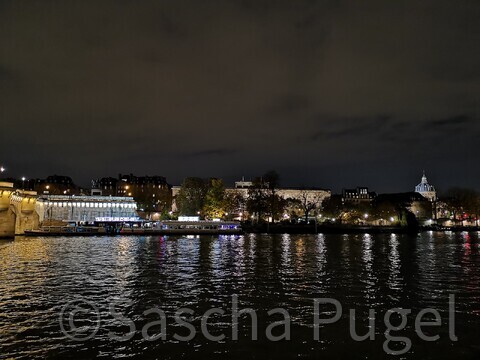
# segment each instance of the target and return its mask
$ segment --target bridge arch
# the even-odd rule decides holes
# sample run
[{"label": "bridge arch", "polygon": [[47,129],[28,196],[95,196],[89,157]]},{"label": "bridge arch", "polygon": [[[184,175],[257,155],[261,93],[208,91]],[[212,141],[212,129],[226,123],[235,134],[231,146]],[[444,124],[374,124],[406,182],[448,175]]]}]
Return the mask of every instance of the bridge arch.
[{"label": "bridge arch", "polygon": [[0,182],[0,238],[14,237],[15,231],[16,215],[10,201],[10,196],[14,191],[12,183]]},{"label": "bridge arch", "polygon": [[37,228],[39,221],[39,217],[35,209],[35,207],[37,196],[36,192],[19,190],[14,189],[12,183],[0,182],[0,237],[12,237],[16,235],[23,235],[26,230]]}]

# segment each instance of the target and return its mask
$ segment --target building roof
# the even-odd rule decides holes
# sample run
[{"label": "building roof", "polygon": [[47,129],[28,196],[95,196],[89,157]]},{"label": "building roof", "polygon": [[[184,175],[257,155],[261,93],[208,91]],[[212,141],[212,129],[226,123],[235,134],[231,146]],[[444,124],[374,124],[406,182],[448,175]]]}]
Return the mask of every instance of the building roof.
[{"label": "building roof", "polygon": [[426,176],[424,171],[422,178],[421,183],[419,184],[415,187],[415,191],[419,193],[430,192],[435,192],[435,188],[434,186],[429,184]]}]

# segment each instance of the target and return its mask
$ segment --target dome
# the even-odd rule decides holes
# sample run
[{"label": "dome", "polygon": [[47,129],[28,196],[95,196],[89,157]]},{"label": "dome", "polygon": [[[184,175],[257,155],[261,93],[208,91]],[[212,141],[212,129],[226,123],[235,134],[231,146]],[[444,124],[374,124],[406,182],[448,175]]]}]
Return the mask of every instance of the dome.
[{"label": "dome", "polygon": [[429,184],[426,176],[424,172],[422,178],[421,183],[416,186],[415,188],[415,192],[419,193],[425,197],[433,200],[436,196],[436,191],[434,186]]}]

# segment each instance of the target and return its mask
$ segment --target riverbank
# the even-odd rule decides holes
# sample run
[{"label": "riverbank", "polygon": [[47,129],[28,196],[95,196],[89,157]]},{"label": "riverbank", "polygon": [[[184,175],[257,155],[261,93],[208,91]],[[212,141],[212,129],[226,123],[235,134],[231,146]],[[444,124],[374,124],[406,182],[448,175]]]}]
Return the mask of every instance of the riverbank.
[{"label": "riverbank", "polygon": [[280,224],[276,223],[272,224],[263,223],[252,225],[246,224],[241,226],[245,233],[252,233],[291,234],[313,234],[317,233],[340,234],[371,233],[407,233],[414,232],[417,230],[405,227],[383,226],[364,226],[330,225],[298,224]]},{"label": "riverbank", "polygon": [[[124,229],[118,233],[97,233],[93,234],[81,233],[68,234],[75,236],[105,236],[128,235],[226,235],[247,233],[260,234],[314,234],[318,233],[327,234],[387,234],[391,233],[398,234],[415,234],[428,231],[445,232],[480,232],[480,227],[463,227],[459,226],[453,227],[428,226],[418,227],[373,226],[333,225],[295,224],[270,224],[264,223],[255,225],[247,224],[242,225],[242,229],[218,231],[219,230],[205,230],[197,231],[193,229],[160,230],[146,229]],[[40,233],[36,234],[28,234],[27,236],[39,237],[40,236],[54,236],[59,237],[66,236],[66,234],[47,234]],[[1,240],[13,240],[15,236],[9,237],[2,237]]]},{"label": "riverbank", "polygon": [[392,233],[404,234],[415,233],[426,231],[437,231],[444,232],[448,231],[455,232],[462,232],[467,231],[471,232],[480,231],[480,227],[449,227],[429,226],[417,227],[395,226],[367,226],[345,225],[334,225],[330,224],[326,225],[320,224],[316,225],[312,224],[280,224],[276,223],[272,224],[263,223],[261,224],[242,224],[243,232],[247,233],[296,234],[313,234],[317,233],[332,234],[358,234],[367,233],[371,234]]}]

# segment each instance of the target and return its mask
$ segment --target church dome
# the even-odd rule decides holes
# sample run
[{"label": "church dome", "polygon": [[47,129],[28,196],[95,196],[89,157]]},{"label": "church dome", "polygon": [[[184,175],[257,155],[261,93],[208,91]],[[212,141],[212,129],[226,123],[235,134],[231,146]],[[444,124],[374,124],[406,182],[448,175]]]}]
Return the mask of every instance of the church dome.
[{"label": "church dome", "polygon": [[425,192],[435,192],[435,190],[434,186],[429,184],[426,176],[425,173],[424,173],[420,184],[417,185],[415,191],[420,193]]},{"label": "church dome", "polygon": [[415,188],[415,192],[419,193],[426,198],[427,198],[433,202],[436,198],[436,191],[434,186],[429,184],[426,176],[424,171],[422,178],[421,183],[416,186]]}]

